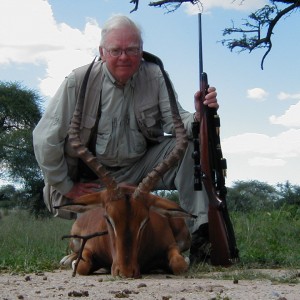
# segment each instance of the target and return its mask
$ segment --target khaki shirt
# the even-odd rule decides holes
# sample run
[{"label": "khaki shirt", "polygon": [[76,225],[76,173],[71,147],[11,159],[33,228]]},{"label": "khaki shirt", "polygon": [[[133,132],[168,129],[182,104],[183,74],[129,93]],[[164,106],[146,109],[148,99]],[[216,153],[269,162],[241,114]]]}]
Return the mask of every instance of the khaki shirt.
[{"label": "khaki shirt", "polygon": [[146,139],[140,130],[135,116],[134,107],[134,90],[135,76],[123,87],[116,87],[115,80],[104,65],[103,71],[105,75],[103,79],[103,86],[101,96],[101,115],[98,126],[98,131],[96,143],[96,154],[98,158],[104,165],[113,167],[115,166],[122,167],[127,166],[133,163],[143,156],[146,151],[147,144]]},{"label": "khaki shirt", "polygon": [[[97,156],[103,164],[111,166],[124,166],[129,165],[140,158],[146,150],[146,140],[159,142],[165,133],[173,134],[173,123],[169,103],[169,97],[161,71],[157,65],[143,61],[138,71],[123,89],[116,87],[113,78],[106,69],[105,63],[99,62],[95,63],[89,78],[81,125],[81,139],[85,145],[88,141],[91,130],[96,121],[98,107],[101,97],[101,117],[99,122],[96,149]],[[88,66],[84,66],[73,71],[64,81],[49,103],[43,116],[33,132],[33,139],[36,158],[43,173],[45,183],[63,195],[70,191],[76,178],[77,160],[74,150],[69,147],[68,140],[68,129],[74,110],[82,81]],[[183,110],[178,102],[178,108],[187,132],[191,136],[191,124],[193,120],[193,114]]]}]

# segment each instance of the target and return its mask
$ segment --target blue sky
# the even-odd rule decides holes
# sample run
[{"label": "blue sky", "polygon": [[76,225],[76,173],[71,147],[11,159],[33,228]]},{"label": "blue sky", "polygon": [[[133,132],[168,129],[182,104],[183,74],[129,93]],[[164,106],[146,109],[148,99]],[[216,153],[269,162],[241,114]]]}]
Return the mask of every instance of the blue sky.
[{"label": "blue sky", "polygon": [[[293,184],[300,185],[300,117],[300,78],[299,73],[300,61],[299,57],[300,39],[299,15],[294,13],[279,23],[273,35],[273,49],[266,59],[263,71],[259,67],[264,50],[256,50],[252,54],[231,52],[219,42],[222,38],[222,29],[231,26],[231,19],[238,25],[253,11],[268,2],[264,0],[245,0],[241,6],[240,1],[224,0],[203,0],[204,12],[202,17],[204,70],[208,73],[209,84],[217,87],[220,106],[222,150],[228,165],[227,186],[238,180],[257,180],[273,184],[289,181]],[[113,14],[126,14],[142,27],[144,42],[144,49],[158,55],[162,60],[174,84],[182,106],[189,111],[193,111],[193,96],[198,87],[198,21],[196,13],[200,10],[195,6],[183,5],[174,13],[166,13],[165,9],[149,7],[147,0],[141,0],[138,12],[130,13],[134,6],[127,0],[0,0],[0,81],[19,81],[26,87],[37,90],[47,105],[47,100],[53,95],[66,75],[74,68],[90,62],[97,53],[102,24]]]}]

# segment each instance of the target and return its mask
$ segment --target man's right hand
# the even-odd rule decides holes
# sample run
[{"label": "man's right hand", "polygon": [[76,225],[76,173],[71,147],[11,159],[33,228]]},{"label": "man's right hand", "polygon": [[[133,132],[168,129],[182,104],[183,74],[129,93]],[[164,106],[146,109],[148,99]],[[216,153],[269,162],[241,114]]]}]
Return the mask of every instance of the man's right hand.
[{"label": "man's right hand", "polygon": [[76,183],[75,183],[70,191],[63,196],[72,199],[80,198],[79,197],[84,195],[93,193],[101,187],[99,184],[95,183],[84,183],[78,182]]}]

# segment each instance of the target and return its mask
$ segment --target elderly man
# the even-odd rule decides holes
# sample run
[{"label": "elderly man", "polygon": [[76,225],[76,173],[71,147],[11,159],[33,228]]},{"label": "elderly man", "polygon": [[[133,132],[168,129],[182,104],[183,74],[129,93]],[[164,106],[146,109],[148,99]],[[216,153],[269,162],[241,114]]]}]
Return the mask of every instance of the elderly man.
[{"label": "elderly man", "polygon": [[[143,60],[143,43],[140,28],[126,16],[115,16],[107,21],[103,28],[99,50],[101,59],[94,64],[89,77],[81,126],[81,135],[85,143],[118,182],[137,184],[172,150],[175,144],[175,138],[164,133],[173,134],[173,125],[166,86],[160,69],[156,64]],[[88,66],[83,66],[75,70],[66,78],[49,104],[42,118],[33,133],[35,154],[45,179],[44,199],[48,209],[58,216],[66,217],[66,212],[52,207],[62,204],[65,198],[73,199],[101,188],[94,175],[74,157],[68,143],[68,130],[82,82]],[[206,254],[202,250],[208,242],[207,217],[207,209],[208,203],[205,191],[193,191],[193,144],[191,140],[182,161],[166,173],[156,188],[161,189],[178,189],[181,207],[198,217],[194,220],[190,220],[188,224],[193,240],[191,251],[191,261],[201,260]],[[185,111],[178,102],[179,113],[190,138],[192,136],[191,124],[199,118],[200,90],[195,95],[195,112]],[[218,108],[216,88],[210,87],[203,103],[211,107]]]}]

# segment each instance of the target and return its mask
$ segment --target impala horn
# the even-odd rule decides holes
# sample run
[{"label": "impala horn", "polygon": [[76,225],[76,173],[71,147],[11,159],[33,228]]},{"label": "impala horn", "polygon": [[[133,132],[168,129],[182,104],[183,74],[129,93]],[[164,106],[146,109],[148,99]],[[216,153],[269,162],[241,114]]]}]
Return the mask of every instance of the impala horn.
[{"label": "impala horn", "polygon": [[76,155],[96,174],[107,189],[107,190],[111,191],[116,195],[120,195],[120,190],[116,182],[106,169],[88,149],[82,142],[80,136],[80,127],[82,119],[82,113],[83,109],[84,101],[86,94],[87,85],[90,73],[95,62],[96,58],[95,58],[87,70],[83,80],[73,116],[71,120],[70,128],[68,133],[70,145],[76,150]]},{"label": "impala horn", "polygon": [[134,195],[137,199],[141,193],[148,193],[155,188],[155,186],[160,179],[170,169],[177,164],[179,160],[181,160],[186,150],[188,143],[186,132],[177,106],[175,94],[170,80],[168,75],[164,69],[163,63],[158,57],[154,55],[144,51],[143,56],[145,60],[156,63],[160,68],[164,78],[166,85],[169,97],[170,103],[170,107],[172,115],[176,138],[176,144],[174,148],[169,155],[150,172],[142,181],[135,190]]}]

